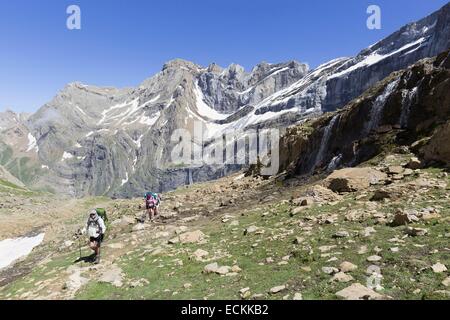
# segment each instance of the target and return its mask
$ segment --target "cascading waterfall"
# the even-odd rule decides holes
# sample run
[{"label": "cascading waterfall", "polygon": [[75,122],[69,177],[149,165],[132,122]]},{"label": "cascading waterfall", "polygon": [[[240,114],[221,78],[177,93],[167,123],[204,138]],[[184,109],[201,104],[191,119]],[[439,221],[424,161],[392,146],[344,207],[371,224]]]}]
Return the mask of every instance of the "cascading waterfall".
[{"label": "cascading waterfall", "polygon": [[336,123],[340,116],[340,114],[336,114],[331,120],[329,124],[325,127],[323,136],[322,137],[321,144],[312,168],[312,172],[319,165],[320,165],[323,160],[326,150],[327,150],[332,131]]},{"label": "cascading waterfall", "polygon": [[188,169],[188,184],[191,185],[193,184],[192,170],[190,169]]},{"label": "cascading waterfall", "polygon": [[326,170],[328,171],[332,171],[336,169],[340,163],[342,159],[343,155],[341,154],[338,155],[334,157],[333,158],[328,165]]},{"label": "cascading waterfall", "polygon": [[386,102],[389,97],[396,88],[400,80],[401,79],[397,79],[387,85],[383,93],[377,97],[373,103],[372,108],[370,114],[370,119],[366,126],[365,131],[366,134],[369,134],[370,132],[378,127],[383,113]]},{"label": "cascading waterfall", "polygon": [[402,103],[402,110],[400,118],[400,124],[401,128],[406,128],[408,124],[408,120],[410,112],[411,107],[414,101],[416,100],[417,96],[418,87],[414,87],[413,89],[409,90],[404,90],[402,93],[403,98]]}]

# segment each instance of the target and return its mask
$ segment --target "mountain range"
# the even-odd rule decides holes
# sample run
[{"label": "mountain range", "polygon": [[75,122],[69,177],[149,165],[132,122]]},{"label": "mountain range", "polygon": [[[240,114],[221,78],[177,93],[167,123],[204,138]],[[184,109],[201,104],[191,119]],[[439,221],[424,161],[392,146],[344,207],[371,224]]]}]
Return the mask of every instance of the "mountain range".
[{"label": "mountain range", "polygon": [[[206,165],[192,167],[171,162],[171,153],[176,143],[170,139],[176,129],[194,130],[194,124],[200,122],[206,132],[201,141],[193,141],[198,145],[208,144],[213,137],[230,130],[273,128],[285,129],[326,113],[340,110],[371,89],[394,72],[405,69],[422,59],[436,56],[450,48],[450,2],[438,11],[416,22],[408,24],[386,38],[363,50],[355,57],[337,58],[311,70],[307,64],[294,61],[275,64],[262,62],[248,72],[236,63],[224,68],[214,64],[204,67],[188,61],[178,59],[167,62],[159,73],[145,80],[136,88],[105,88],[75,82],[67,85],[50,101],[33,114],[17,114],[11,111],[0,113],[0,172],[32,188],[67,194],[72,196],[103,195],[117,197],[129,197],[139,195],[145,190],[165,191],[186,184],[218,178],[239,169],[242,165]],[[299,164],[299,157],[283,163],[281,170],[292,169],[297,173],[307,173],[326,166],[344,163],[351,165],[359,156],[351,156],[348,150],[337,150],[336,139],[329,144],[330,136],[342,136],[351,131],[339,132],[339,119],[334,117],[320,130],[322,138],[313,139],[316,150],[308,155],[308,159]],[[384,107],[392,92],[397,92],[400,80],[394,80],[379,91],[368,109],[361,108],[370,119],[358,133],[369,136],[383,122],[379,109]],[[413,85],[398,93],[404,100],[403,107],[415,96]],[[409,111],[397,110],[400,115],[398,126],[408,126]]]}]

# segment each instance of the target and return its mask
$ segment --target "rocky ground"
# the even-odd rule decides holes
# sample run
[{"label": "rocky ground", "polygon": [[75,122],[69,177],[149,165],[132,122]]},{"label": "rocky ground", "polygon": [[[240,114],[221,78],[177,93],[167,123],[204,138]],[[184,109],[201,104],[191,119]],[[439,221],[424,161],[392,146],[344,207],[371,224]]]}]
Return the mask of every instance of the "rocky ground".
[{"label": "rocky ground", "polygon": [[[0,273],[0,299],[450,299],[450,229],[449,176],[443,168],[420,168],[420,163],[411,153],[382,155],[356,168],[339,170],[326,177],[315,177],[305,180],[281,176],[265,179],[238,174],[212,182],[183,187],[163,195],[161,219],[155,223],[139,222],[143,215],[140,199],[120,200],[97,198],[74,200],[57,199],[47,193],[28,197],[4,187],[0,196],[9,199],[7,210],[1,208],[2,235],[17,236],[27,228],[46,232],[46,240],[26,258]],[[84,239],[77,239],[72,235],[85,221],[87,210],[94,206],[105,206],[109,213],[109,228],[100,265],[92,265],[80,259],[79,245],[82,241],[82,257],[90,255]],[[27,202],[33,202],[32,210],[22,210]]]}]

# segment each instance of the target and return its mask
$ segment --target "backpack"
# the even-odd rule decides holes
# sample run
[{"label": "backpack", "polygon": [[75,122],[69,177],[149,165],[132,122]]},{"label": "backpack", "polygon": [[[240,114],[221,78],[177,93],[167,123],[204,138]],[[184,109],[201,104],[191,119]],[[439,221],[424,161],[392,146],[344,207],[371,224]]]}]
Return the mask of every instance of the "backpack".
[{"label": "backpack", "polygon": [[146,204],[148,208],[152,208],[158,206],[160,202],[158,194],[151,192],[147,192],[144,197],[145,197]]},{"label": "backpack", "polygon": [[99,235],[100,227],[100,223],[99,225],[98,220],[95,220],[89,219],[88,225],[87,232],[90,238],[91,237],[97,238]]},{"label": "backpack", "polygon": [[109,222],[108,221],[108,218],[106,213],[106,209],[102,208],[97,208],[96,211],[98,215],[102,218],[105,223]]}]

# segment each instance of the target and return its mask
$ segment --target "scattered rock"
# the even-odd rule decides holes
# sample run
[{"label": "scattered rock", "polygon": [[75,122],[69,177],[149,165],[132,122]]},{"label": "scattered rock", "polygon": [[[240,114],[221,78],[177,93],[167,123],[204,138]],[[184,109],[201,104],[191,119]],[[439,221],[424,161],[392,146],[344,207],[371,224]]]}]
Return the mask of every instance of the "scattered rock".
[{"label": "scattered rock", "polygon": [[343,299],[350,300],[379,300],[384,298],[384,296],[366,287],[359,283],[355,283],[350,286],[336,293],[336,296]]},{"label": "scattered rock", "polygon": [[249,234],[254,233],[259,230],[259,228],[255,226],[251,226],[247,228],[244,231],[244,235],[245,235]]},{"label": "scattered rock", "polygon": [[408,168],[414,170],[418,169],[422,167],[421,161],[416,157],[412,157],[409,161],[407,165],[405,166]]},{"label": "scattered rock", "polygon": [[383,258],[377,255],[371,255],[373,256],[369,256],[367,259],[368,262],[377,262],[381,260]]},{"label": "scattered rock", "polygon": [[416,236],[425,236],[428,232],[428,230],[423,228],[407,227],[404,231],[407,235],[415,237]]},{"label": "scattered rock", "polygon": [[231,271],[235,273],[238,273],[242,271],[242,270],[239,266],[235,265],[234,264],[231,268]]},{"label": "scattered rock", "polygon": [[367,227],[362,231],[361,235],[364,237],[369,237],[374,233],[376,233],[376,230],[372,227]]},{"label": "scattered rock", "polygon": [[123,284],[123,280],[122,269],[116,265],[110,265],[107,270],[103,272],[101,276],[98,281],[101,282],[109,283],[117,287],[121,287]]},{"label": "scattered rock", "polygon": [[292,242],[295,244],[301,244],[304,240],[304,238],[300,237],[295,237],[294,241]]},{"label": "scattered rock", "polygon": [[329,281],[335,282],[335,281],[343,283],[349,282],[355,279],[350,275],[347,274],[343,272],[339,272],[335,274],[334,274],[333,278]]},{"label": "scattered rock", "polygon": [[298,207],[291,209],[290,214],[291,218],[292,217],[298,214],[306,209],[306,207]]},{"label": "scattered rock", "polygon": [[231,268],[228,266],[219,266],[217,262],[216,262],[209,264],[204,267],[204,273],[215,273],[221,275],[225,275],[229,273]]},{"label": "scattered rock", "polygon": [[366,189],[372,184],[377,184],[382,182],[387,179],[387,175],[384,173],[379,171],[372,168],[366,167],[368,168],[347,168],[335,171],[325,179],[324,183],[326,187],[337,193],[346,192],[352,192],[361,190]]},{"label": "scattered rock", "polygon": [[280,285],[282,286],[278,286],[271,288],[269,292],[272,294],[276,294],[285,290],[286,288],[286,286],[284,285]]},{"label": "scattered rock", "polygon": [[333,236],[333,238],[345,238],[350,236],[350,234],[346,231],[340,231],[336,232]]},{"label": "scattered rock", "polygon": [[435,264],[431,267],[434,272],[437,273],[441,273],[447,271],[447,269],[445,265],[439,262]]},{"label": "scattered rock", "polygon": [[404,172],[404,168],[400,166],[389,166],[387,169],[388,174],[394,175],[398,174],[402,174]]},{"label": "scattered rock", "polygon": [[411,212],[406,211],[398,210],[395,215],[393,220],[390,225],[394,227],[396,226],[400,226],[412,223],[419,221],[419,219],[414,213],[410,211]]},{"label": "scattered rock", "polygon": [[219,267],[217,262],[215,262],[210,264],[209,264],[205,266],[203,271],[205,272],[203,273],[216,273],[216,271],[217,271]]},{"label": "scattered rock", "polygon": [[444,287],[449,287],[450,285],[450,276],[448,277],[442,281],[442,285],[446,286]]},{"label": "scattered rock", "polygon": [[359,267],[351,262],[345,261],[341,263],[339,267],[340,271],[344,273],[353,271],[357,269]]},{"label": "scattered rock", "polygon": [[298,292],[296,294],[295,292],[293,299],[291,300],[303,300],[302,294]]},{"label": "scattered rock", "polygon": [[195,230],[197,231],[188,232],[180,234],[178,238],[179,238],[179,242],[183,244],[194,243],[198,243],[204,240],[205,239],[205,235],[199,230]]},{"label": "scattered rock", "polygon": [[197,261],[202,261],[204,257],[208,255],[210,253],[206,251],[201,249],[197,249],[192,255],[193,258]]},{"label": "scattered rock", "polygon": [[325,274],[329,274],[330,275],[335,274],[339,272],[339,269],[338,269],[334,267],[322,267],[321,269]]}]

